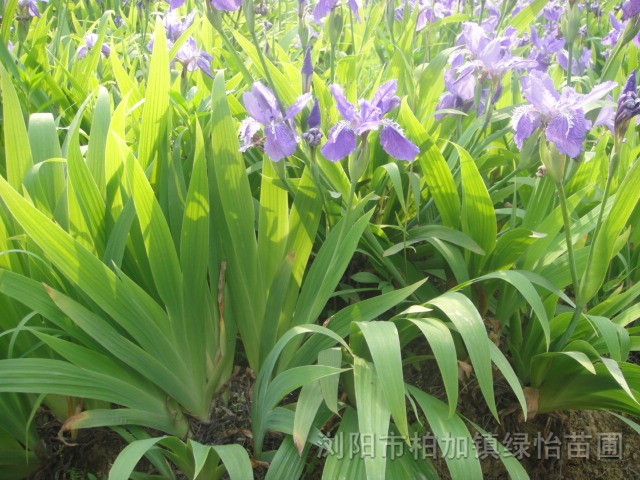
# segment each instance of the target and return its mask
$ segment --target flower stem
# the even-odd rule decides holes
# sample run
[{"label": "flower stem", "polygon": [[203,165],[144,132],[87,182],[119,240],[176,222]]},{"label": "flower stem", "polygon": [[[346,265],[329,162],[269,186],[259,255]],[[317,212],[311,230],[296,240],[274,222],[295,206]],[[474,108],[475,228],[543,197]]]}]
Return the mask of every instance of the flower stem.
[{"label": "flower stem", "polygon": [[571,86],[572,75],[573,55],[573,42],[569,42],[567,46],[568,46],[568,54],[567,75],[567,86]]},{"label": "flower stem", "polygon": [[574,332],[583,309],[585,305],[577,304],[574,311],[571,319],[569,325],[556,345],[554,349],[556,351],[562,351],[565,347]]},{"label": "flower stem", "polygon": [[564,188],[561,180],[556,182],[556,186],[558,193],[563,220],[567,247],[567,251],[569,259],[569,264],[574,292],[574,295],[577,295],[579,288],[579,279],[577,273],[575,257],[572,240],[571,229],[571,221],[568,210]]},{"label": "flower stem", "polygon": [[259,56],[260,60],[262,66],[267,80],[271,88],[274,93],[277,102],[281,112],[285,111],[282,104],[269,69],[263,52],[262,50],[254,28],[250,28],[251,36]]},{"label": "flower stem", "polygon": [[[571,220],[569,216],[563,183],[560,179],[556,184],[563,218],[564,228],[567,246],[567,250],[574,294],[577,297],[579,289],[579,279],[577,273],[575,257],[573,247],[571,231]],[[556,351],[561,351],[566,345],[573,333],[584,307],[580,302],[576,301],[576,306],[571,320],[567,329],[564,333],[555,347]]]}]

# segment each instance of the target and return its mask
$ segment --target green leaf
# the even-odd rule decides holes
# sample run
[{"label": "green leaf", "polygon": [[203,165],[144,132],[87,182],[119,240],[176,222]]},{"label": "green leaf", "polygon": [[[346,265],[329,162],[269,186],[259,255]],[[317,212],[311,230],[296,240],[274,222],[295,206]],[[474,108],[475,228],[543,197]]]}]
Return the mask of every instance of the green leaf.
[{"label": "green leaf", "polygon": [[456,228],[460,223],[460,200],[453,176],[442,154],[427,132],[413,114],[405,101],[403,101],[398,118],[399,123],[403,126],[408,137],[419,146],[421,153],[417,159],[436,206],[442,218],[442,222],[446,226]]},{"label": "green leaf", "polygon": [[95,183],[100,193],[104,198],[106,186],[105,176],[106,172],[105,167],[105,158],[107,139],[111,118],[110,101],[110,96],[106,88],[100,86],[98,92],[96,104],[92,120],[86,160],[87,165]]},{"label": "green leaf", "polygon": [[[385,394],[381,380],[376,373],[375,366],[360,357],[354,357],[354,376],[355,392],[358,411],[358,424],[360,447],[363,451],[364,461],[367,478],[384,480],[386,473],[386,455],[382,455],[386,450],[386,441],[389,431],[389,422],[391,414],[388,403],[385,398]],[[404,397],[404,388],[402,392]]]},{"label": "green leaf", "polygon": [[401,435],[407,439],[409,435],[406,411],[404,386],[402,366],[402,357],[398,333],[395,325],[390,322],[358,322],[353,325],[361,330],[372,358],[376,373],[381,385],[387,405]]},{"label": "green leaf", "polygon": [[299,453],[303,452],[310,429],[323,400],[321,389],[319,384],[314,382],[304,385],[301,390],[295,410],[295,417],[293,431],[293,441]]},{"label": "green leaf", "polygon": [[497,233],[497,226],[495,213],[491,199],[483,180],[473,159],[465,149],[456,145],[460,158],[462,185],[462,195],[463,199],[461,217],[463,231],[478,243],[487,255],[491,253],[496,243]]},{"label": "green leaf", "polygon": [[468,298],[458,292],[448,292],[426,303],[438,308],[452,321],[463,340],[469,354],[480,388],[491,411],[496,419],[498,418],[494,395],[489,341],[482,318],[475,307]]},{"label": "green leaf", "polygon": [[626,175],[616,194],[615,201],[611,210],[602,224],[601,228],[591,248],[587,268],[580,284],[578,295],[578,303],[584,305],[596,295],[604,281],[609,264],[614,253],[617,238],[622,231],[640,198],[640,161],[636,161]]},{"label": "green leaf", "polygon": [[[26,173],[33,165],[28,135],[20,105],[16,92],[10,77],[6,70],[0,65],[1,86],[3,103],[3,126],[4,136],[7,180],[12,187],[19,190]],[[4,30],[4,23],[8,25],[12,22],[3,22],[2,30]]]},{"label": "green leaf", "polygon": [[[236,127],[229,111],[223,74],[219,73],[215,78],[212,94],[212,123],[213,157],[209,161],[210,171],[215,172],[216,191],[220,199],[223,218],[215,218],[216,227],[227,230],[229,235],[228,240],[224,242],[227,265],[227,283],[234,292],[233,302],[230,306],[234,314],[250,365],[256,372],[259,368],[260,346],[265,304],[265,290],[263,286],[255,233],[253,200],[246,172],[243,158],[239,152]],[[225,225],[219,225],[223,220]]]},{"label": "green leaf", "polygon": [[[458,415],[449,418],[446,404],[414,387],[408,386],[410,394],[414,397],[424,414],[444,455],[452,480],[461,480],[482,478],[482,472],[473,440],[467,428]],[[458,451],[462,444],[466,445],[464,451]],[[459,443],[459,438],[468,440],[463,443]]]},{"label": "green leaf", "polygon": [[392,255],[402,250],[407,246],[424,241],[429,241],[435,238],[461,247],[480,255],[484,255],[484,250],[471,238],[464,233],[448,227],[437,225],[429,225],[415,228],[409,231],[406,241],[395,245],[384,252],[384,256]]},{"label": "green leaf", "polygon": [[509,25],[517,29],[519,34],[521,34],[530,28],[530,26],[537,17],[539,13],[547,4],[549,0],[535,0],[521,10],[510,20]]},{"label": "green leaf", "polygon": [[440,320],[428,318],[421,318],[419,319],[407,319],[419,328],[427,341],[435,357],[440,374],[441,374],[447,395],[449,407],[449,419],[455,414],[458,400],[458,365],[455,344],[450,331]]},{"label": "green leaf", "polygon": [[[152,52],[142,117],[142,122],[139,140],[138,155],[138,160],[143,169],[147,168],[154,159],[158,150],[166,147],[169,110],[169,99],[170,81],[169,60],[165,32],[162,20],[158,18],[155,26],[153,52]],[[152,184],[156,179],[152,178]]]},{"label": "green leaf", "polygon": [[[373,211],[372,209],[352,224],[343,222],[349,222],[350,215],[343,218],[331,231],[319,251],[306,276],[292,322],[295,325],[314,323],[333,294],[338,283],[352,258]],[[341,230],[346,227],[346,232],[343,236]]]}]

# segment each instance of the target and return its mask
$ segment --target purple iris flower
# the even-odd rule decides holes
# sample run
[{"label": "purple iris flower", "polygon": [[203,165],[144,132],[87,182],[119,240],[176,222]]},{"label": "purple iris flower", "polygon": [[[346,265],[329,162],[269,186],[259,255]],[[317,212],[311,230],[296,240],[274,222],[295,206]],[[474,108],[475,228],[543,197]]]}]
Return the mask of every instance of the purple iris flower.
[{"label": "purple iris flower", "polygon": [[[180,48],[177,52],[173,61],[182,64],[186,71],[192,72],[199,68],[204,73],[213,78],[211,71],[212,56],[198,48],[195,40],[191,36]],[[169,38],[168,43],[168,48],[171,48],[172,41]]]},{"label": "purple iris flower", "polygon": [[49,0],[18,0],[17,6],[24,12],[25,12],[27,17],[41,17],[40,11],[38,9],[37,5],[38,1],[44,3],[48,3]]},{"label": "purple iris flower", "polygon": [[602,125],[609,129],[613,134],[614,130],[614,124],[615,114],[614,107],[613,98],[609,93],[605,99],[607,103],[601,108],[599,113],[593,125],[594,127]]},{"label": "purple iris flower", "polygon": [[533,46],[528,58],[537,62],[537,66],[534,69],[545,72],[552,63],[553,56],[565,46],[565,40],[558,33],[557,29],[549,30],[543,37],[539,38],[536,29],[532,25],[531,30],[531,39]]},{"label": "purple iris flower", "polygon": [[[593,64],[591,57],[591,52],[588,48],[584,47],[581,56],[573,59],[572,66],[572,75],[582,75],[588,69],[592,68]],[[568,52],[565,50],[560,50],[556,55],[557,63],[566,71],[568,68]]]},{"label": "purple iris flower", "polygon": [[439,20],[453,15],[460,4],[459,0],[406,0],[403,4],[394,10],[394,16],[397,21],[401,21],[404,17],[406,11],[412,12],[418,10],[416,30],[418,32],[424,29],[428,23],[433,23]]},{"label": "purple iris flower", "polygon": [[214,8],[218,10],[229,11],[235,11],[239,9],[242,4],[242,0],[211,0],[211,4]]},{"label": "purple iris flower", "polygon": [[303,139],[308,143],[310,147],[315,148],[319,145],[323,137],[323,133],[320,129],[321,121],[321,116],[319,104],[317,99],[316,99],[313,107],[307,119],[307,124],[308,130],[302,134]]},{"label": "purple iris flower", "polygon": [[636,72],[634,69],[627,80],[618,100],[618,105],[614,120],[614,126],[617,137],[623,137],[626,132],[630,120],[640,114],[640,99],[638,98],[637,89]]},{"label": "purple iris flower", "polygon": [[[319,0],[315,7],[312,14],[315,22],[317,23],[321,23],[323,19],[331,13],[331,11],[343,0]],[[360,6],[359,0],[347,0],[349,6],[356,17],[359,22],[360,20],[359,12]]]},{"label": "purple iris flower", "polygon": [[463,76],[473,72],[478,79],[487,79],[499,84],[503,75],[509,70],[535,67],[537,65],[535,61],[514,56],[510,52],[509,47],[511,42],[510,38],[500,37],[492,39],[486,34],[484,29],[475,23],[465,22],[463,26],[463,31],[461,38],[466,45],[466,53],[470,60],[459,71]]},{"label": "purple iris flower", "polygon": [[347,100],[341,87],[335,83],[330,87],[338,109],[343,119],[333,126],[329,132],[327,141],[321,149],[323,156],[330,161],[338,161],[352,153],[356,148],[357,136],[367,135],[369,131],[381,129],[379,136],[381,145],[387,154],[397,159],[412,161],[419,153],[418,147],[405,137],[403,131],[396,122],[382,118],[385,114],[398,107],[401,100],[396,96],[397,80],[390,80],[381,85],[370,100],[360,99],[359,104],[359,110]]},{"label": "purple iris flower", "polygon": [[572,87],[565,87],[561,95],[556,91],[553,82],[549,76],[545,73],[533,70],[528,76],[521,78],[521,82],[523,94],[530,104],[517,107],[513,112],[512,125],[515,131],[514,141],[521,151],[525,139],[532,135],[534,131],[540,127],[544,127],[546,139],[554,143],[559,152],[573,158],[577,157],[582,150],[582,145],[588,131],[591,127],[591,122],[586,119],[583,107],[600,99],[616,86],[616,82],[605,82],[597,86],[588,94],[578,94]]},{"label": "purple iris flower", "polygon": [[170,6],[169,8],[170,10],[171,11],[180,7],[185,3],[185,0],[166,0],[169,2]]},{"label": "purple iris flower", "polygon": [[[611,12],[609,16],[611,25],[611,30],[601,41],[602,45],[608,46],[613,48],[617,43],[620,37],[624,31],[627,25],[627,21],[619,21]],[[634,44],[640,49],[640,35],[636,35],[633,40]],[[602,53],[607,57],[611,54],[611,49],[608,49]]]},{"label": "purple iris flower", "polygon": [[501,80],[506,71],[527,68],[532,68],[538,66],[536,61],[513,56],[509,47],[512,42],[511,37],[500,37],[491,39],[480,25],[467,22],[463,24],[463,31],[458,40],[458,44],[462,44],[466,47],[453,53],[449,61],[450,68],[445,73],[445,84],[447,91],[441,97],[437,110],[453,108],[467,110],[475,98],[477,84],[488,81],[494,96],[488,100],[489,88],[480,92],[485,101],[495,102],[500,97],[502,90]]},{"label": "purple iris flower", "polygon": [[243,94],[244,105],[249,115],[241,124],[239,134],[243,141],[240,151],[244,151],[253,146],[260,146],[263,140],[257,137],[258,130],[263,129],[266,140],[264,144],[264,151],[272,161],[279,161],[295,152],[297,147],[298,139],[293,123],[293,119],[305,106],[311,100],[311,95],[307,93],[299,97],[294,104],[288,107],[283,115],[279,107],[275,96],[271,90],[259,82],[254,82],[251,91]]},{"label": "purple iris flower", "polygon": [[623,12],[623,19],[628,19],[637,15],[640,13],[640,0],[627,0],[622,4],[621,8]]},{"label": "purple iris flower", "polygon": [[418,14],[416,28],[416,32],[418,32],[425,28],[428,21],[433,21],[433,16],[428,16],[434,12],[429,10],[426,0],[408,0],[402,5],[401,5],[394,10],[394,19],[397,21],[402,21],[404,17],[405,11],[409,10],[411,12],[418,8]]},{"label": "purple iris flower", "polygon": [[550,22],[556,23],[560,21],[564,10],[562,3],[555,0],[553,0],[548,2],[546,6],[543,9],[543,16]]},{"label": "purple iris flower", "polygon": [[[77,56],[78,60],[82,59],[88,54],[89,50],[93,48],[98,39],[98,35],[94,33],[89,33],[84,36],[84,44],[79,48],[77,52]],[[108,57],[110,54],[110,48],[107,44],[102,44],[101,49],[101,57]]]},{"label": "purple iris flower", "polygon": [[195,16],[195,10],[183,18],[179,17],[177,11],[171,10],[164,16],[164,25],[166,33],[168,39],[175,42],[192,24]]}]

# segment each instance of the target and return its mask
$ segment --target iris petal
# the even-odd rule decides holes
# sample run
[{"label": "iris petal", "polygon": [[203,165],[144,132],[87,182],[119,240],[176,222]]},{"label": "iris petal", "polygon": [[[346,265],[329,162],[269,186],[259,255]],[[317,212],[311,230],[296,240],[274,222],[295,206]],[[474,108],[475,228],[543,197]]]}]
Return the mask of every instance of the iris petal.
[{"label": "iris petal", "polygon": [[326,159],[334,162],[338,161],[352,153],[356,147],[356,135],[348,122],[342,121],[335,125],[329,132],[327,141],[321,148],[321,153]]}]

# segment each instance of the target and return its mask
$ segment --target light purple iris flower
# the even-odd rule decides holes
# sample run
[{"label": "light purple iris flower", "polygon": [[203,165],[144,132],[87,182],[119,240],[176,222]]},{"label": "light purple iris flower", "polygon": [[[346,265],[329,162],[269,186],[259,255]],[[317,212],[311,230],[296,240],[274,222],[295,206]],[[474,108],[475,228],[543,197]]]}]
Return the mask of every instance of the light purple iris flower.
[{"label": "light purple iris flower", "polygon": [[[212,7],[218,10],[229,11],[234,11],[239,9],[242,4],[242,0],[211,0]],[[180,7],[185,3],[185,0],[168,0],[170,4],[170,11]]]},{"label": "light purple iris flower", "polygon": [[175,10],[169,10],[164,17],[164,25],[166,33],[168,39],[175,42],[191,25],[193,23],[196,11],[193,11],[184,18],[180,18],[178,14]]},{"label": "light purple iris flower", "polygon": [[562,3],[556,0],[552,0],[547,3],[543,9],[543,14],[544,18],[550,22],[557,23],[561,20],[564,9]]},{"label": "light purple iris flower", "polygon": [[545,72],[533,71],[527,76],[521,78],[522,90],[525,97],[530,103],[516,108],[513,113],[512,120],[512,126],[515,130],[514,141],[521,151],[525,139],[532,135],[536,129],[543,126],[547,141],[553,142],[561,153],[573,158],[577,157],[582,150],[582,144],[592,123],[585,118],[584,107],[600,99],[616,86],[616,82],[605,82],[597,86],[588,94],[578,94],[572,87],[565,87],[561,95],[557,92],[551,79]]},{"label": "light purple iris flower", "polygon": [[[331,11],[343,0],[319,0],[315,7],[312,14],[315,22],[317,23],[321,23],[323,19],[331,13]],[[360,7],[360,0],[347,0],[349,6],[356,17],[357,20],[360,21],[359,11]]]},{"label": "light purple iris flower", "polygon": [[[609,18],[610,18],[611,28],[610,32],[603,38],[601,42],[602,44],[610,47],[614,47],[617,43],[620,37],[624,31],[627,25],[627,21],[620,21],[615,17],[613,13],[610,13]],[[633,39],[633,41],[636,47],[640,48],[640,35],[636,35]],[[611,49],[606,49],[603,53],[606,58],[611,54]]]},{"label": "light purple iris flower", "polygon": [[302,134],[303,139],[307,142],[310,147],[317,148],[320,144],[323,137],[323,133],[320,129],[321,123],[321,114],[318,100],[316,99],[307,120],[307,131]]},{"label": "light purple iris flower", "polygon": [[185,0],[166,0],[169,2],[170,6],[169,8],[170,10],[171,11],[180,7],[185,3]]},{"label": "light purple iris flower", "polygon": [[[582,75],[588,69],[592,68],[593,64],[591,57],[591,50],[585,47],[584,46],[582,54],[578,57],[573,59],[572,66],[572,75]],[[558,64],[566,71],[568,68],[568,52],[565,50],[561,50],[557,52],[556,57]]]},{"label": "light purple iris flower", "polygon": [[38,9],[37,5],[38,1],[42,3],[48,3],[49,0],[22,0],[18,0],[17,6],[24,12],[25,12],[28,17],[41,17],[40,11]]},{"label": "light purple iris flower", "polygon": [[640,13],[640,0],[627,0],[622,4],[621,8],[623,12],[623,19],[628,19],[637,15]]},{"label": "light purple iris flower", "polygon": [[408,10],[410,15],[416,8],[418,12],[416,27],[416,31],[418,32],[424,29],[428,23],[433,23],[439,20],[453,15],[460,4],[459,0],[408,0],[394,10],[394,16],[397,21],[401,21],[404,17],[405,12]]},{"label": "light purple iris flower", "polygon": [[305,94],[299,97],[294,104],[288,107],[283,115],[279,107],[275,96],[271,90],[259,82],[254,82],[251,91],[243,94],[244,105],[249,115],[241,124],[239,134],[243,141],[240,151],[244,153],[248,148],[261,144],[261,139],[258,139],[256,134],[262,129],[266,138],[264,145],[264,151],[272,161],[278,161],[295,153],[299,139],[294,128],[293,119],[305,106],[311,99],[311,94]]},{"label": "light purple iris flower", "polygon": [[630,120],[634,117],[640,116],[640,98],[638,98],[637,89],[636,71],[634,69],[627,80],[618,100],[617,109],[614,119],[614,127],[617,136],[622,137],[626,132]]},{"label": "light purple iris flower", "polygon": [[545,72],[552,63],[553,55],[560,51],[565,46],[565,40],[559,34],[556,28],[547,32],[543,37],[539,37],[537,33],[536,29],[533,25],[531,28],[531,34],[532,48],[528,58],[537,62],[537,66],[534,69]]},{"label": "light purple iris flower", "polygon": [[[77,52],[77,56],[78,60],[84,58],[88,53],[95,45],[98,39],[98,35],[94,33],[89,33],[84,36],[84,44],[79,48]],[[105,44],[101,44],[101,57],[108,57],[110,54],[110,47]]]},{"label": "light purple iris flower", "polygon": [[[195,40],[191,36],[187,41],[183,43],[172,62],[173,63],[177,62],[183,65],[183,66],[187,71],[192,72],[199,68],[204,73],[210,77],[213,78],[211,71],[212,56],[198,48]],[[171,40],[168,40],[168,48],[171,49]]]},{"label": "light purple iris flower", "polygon": [[366,134],[370,131],[380,129],[379,140],[385,152],[396,159],[412,161],[419,153],[418,147],[405,137],[403,131],[396,122],[382,118],[385,114],[398,107],[401,100],[395,95],[397,88],[397,80],[390,80],[381,85],[370,100],[360,99],[359,104],[359,110],[347,100],[341,87],[335,83],[330,87],[338,109],[343,119],[333,126],[329,132],[327,141],[321,149],[323,156],[330,161],[338,161],[352,153],[356,148],[357,137]]},{"label": "light purple iris flower", "polygon": [[[486,98],[489,94],[489,88],[484,89],[480,94],[486,100],[494,102],[500,97],[502,90],[501,79],[507,71],[512,70],[537,67],[537,61],[514,56],[510,52],[509,46],[513,41],[511,37],[500,37],[491,39],[480,25],[466,21],[463,25],[463,31],[458,40],[458,44],[464,44],[465,48],[454,52],[449,60],[450,67],[444,74],[445,84],[447,91],[441,97],[436,110],[455,108],[465,110],[469,108],[474,100],[478,84],[486,81],[490,83],[493,96],[490,100]],[[436,119],[440,118],[439,114]]]},{"label": "light purple iris flower", "polygon": [[500,37],[492,39],[486,34],[484,29],[475,23],[465,22],[463,26],[463,33],[461,37],[466,45],[466,52],[470,60],[461,68],[459,73],[464,76],[472,72],[480,79],[487,79],[499,83],[502,77],[507,71],[515,69],[532,68],[538,65],[535,61],[518,57],[512,55],[509,49],[512,40],[508,37]]},{"label": "light purple iris flower", "polygon": [[239,9],[242,4],[242,0],[211,0],[211,3],[214,8],[218,10],[229,11],[235,11]]}]

